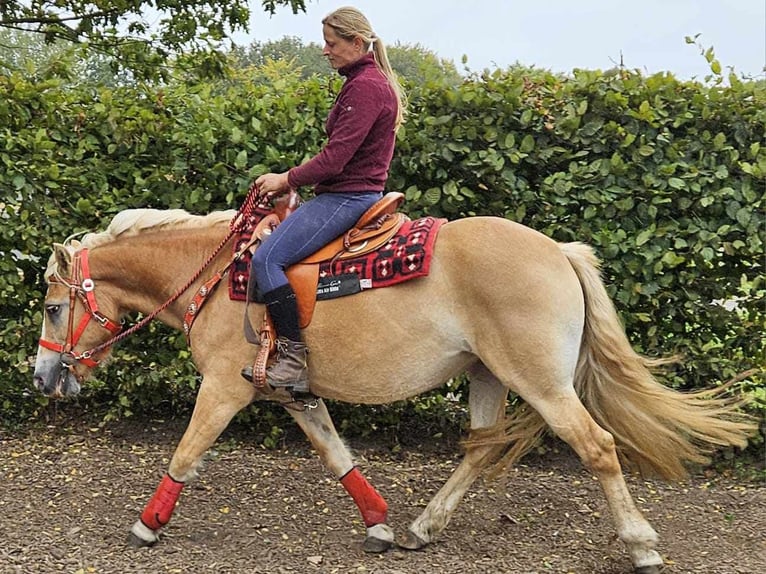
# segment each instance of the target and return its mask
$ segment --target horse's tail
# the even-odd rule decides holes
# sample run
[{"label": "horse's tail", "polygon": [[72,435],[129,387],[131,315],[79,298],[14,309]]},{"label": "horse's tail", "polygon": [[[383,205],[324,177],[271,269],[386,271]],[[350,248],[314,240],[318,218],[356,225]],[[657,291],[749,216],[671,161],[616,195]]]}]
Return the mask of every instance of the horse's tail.
[{"label": "horse's tail", "polygon": [[[723,397],[730,385],[725,385],[711,390],[683,393],[664,386],[651,375],[650,368],[675,361],[675,358],[651,360],[637,354],[632,348],[612,302],[600,277],[600,263],[590,247],[580,243],[567,243],[559,245],[579,279],[585,299],[585,321],[574,384],[576,391],[586,408],[600,426],[612,434],[622,458],[645,474],[657,474],[668,479],[682,478],[687,474],[686,463],[706,463],[715,447],[734,445],[744,448],[748,438],[757,428],[751,417],[740,411],[741,401]],[[489,472],[494,476],[532,449],[548,427],[541,416],[525,403],[507,416],[501,427],[472,432],[465,446],[504,442],[506,449]]]},{"label": "horse's tail", "polygon": [[729,387],[725,385],[711,390],[683,393],[662,385],[652,375],[649,369],[676,359],[650,360],[637,354],[632,348],[612,302],[600,277],[599,262],[590,247],[580,243],[569,243],[559,245],[579,278],[585,299],[585,324],[574,382],[577,393],[594,419],[614,436],[619,452],[643,473],[653,473],[669,479],[680,478],[686,475],[686,463],[709,463],[708,455],[717,447],[733,445],[744,448],[747,439],[757,428],[752,419],[740,410],[741,401],[723,396]]}]

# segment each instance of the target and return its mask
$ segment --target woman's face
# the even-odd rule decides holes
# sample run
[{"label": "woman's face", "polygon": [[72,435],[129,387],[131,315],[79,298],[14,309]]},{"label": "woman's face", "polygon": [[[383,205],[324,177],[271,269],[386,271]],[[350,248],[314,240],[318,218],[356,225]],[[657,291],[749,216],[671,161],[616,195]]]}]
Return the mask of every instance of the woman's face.
[{"label": "woman's face", "polygon": [[357,37],[350,41],[338,36],[334,28],[324,23],[323,28],[324,43],[323,54],[327,59],[333,69],[337,70],[354,62],[362,56],[362,42],[361,38]]}]

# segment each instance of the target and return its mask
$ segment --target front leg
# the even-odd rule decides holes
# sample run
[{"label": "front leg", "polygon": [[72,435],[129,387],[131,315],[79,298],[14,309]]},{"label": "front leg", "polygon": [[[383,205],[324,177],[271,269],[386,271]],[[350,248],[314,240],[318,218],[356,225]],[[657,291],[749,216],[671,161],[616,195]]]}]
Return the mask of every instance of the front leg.
[{"label": "front leg", "polygon": [[168,470],[140,517],[133,526],[130,533],[129,544],[135,547],[151,546],[158,541],[160,531],[170,520],[185,483],[196,477],[198,468],[206,451],[211,447],[236,414],[251,402],[254,394],[252,386],[243,382],[241,385],[228,385],[218,384],[210,377],[205,377],[200,388],[191,420],[180,442],[175,451]]},{"label": "front leg", "polygon": [[306,435],[324,463],[335,475],[355,502],[361,514],[367,530],[363,549],[367,552],[379,553],[390,549],[394,542],[394,532],[387,524],[387,503],[354,465],[350,452],[338,435],[324,402],[320,399],[312,407],[300,411],[288,410]]}]

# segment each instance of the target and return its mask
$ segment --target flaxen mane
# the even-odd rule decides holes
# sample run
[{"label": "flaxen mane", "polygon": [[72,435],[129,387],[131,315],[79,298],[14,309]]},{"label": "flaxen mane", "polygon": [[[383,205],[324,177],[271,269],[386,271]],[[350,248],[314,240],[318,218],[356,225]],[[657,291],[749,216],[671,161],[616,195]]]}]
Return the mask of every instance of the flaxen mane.
[{"label": "flaxen mane", "polygon": [[[88,233],[80,240],[76,240],[73,235],[64,241],[64,246],[73,252],[83,248],[93,248],[111,241],[119,237],[135,235],[146,230],[164,228],[206,228],[225,222],[231,221],[236,212],[232,210],[213,212],[206,215],[195,215],[181,209],[160,210],[154,209],[129,209],[118,213],[112,220],[105,231]],[[56,263],[54,255],[50,255],[45,276],[47,277],[56,273]]]},{"label": "flaxen mane", "polygon": [[160,210],[152,209],[129,209],[117,214],[104,232],[87,234],[81,242],[84,247],[92,248],[122,236],[135,235],[145,230],[163,228],[197,228],[210,227],[225,221],[230,221],[236,213],[232,210],[215,212],[205,215],[193,215],[181,209]]}]

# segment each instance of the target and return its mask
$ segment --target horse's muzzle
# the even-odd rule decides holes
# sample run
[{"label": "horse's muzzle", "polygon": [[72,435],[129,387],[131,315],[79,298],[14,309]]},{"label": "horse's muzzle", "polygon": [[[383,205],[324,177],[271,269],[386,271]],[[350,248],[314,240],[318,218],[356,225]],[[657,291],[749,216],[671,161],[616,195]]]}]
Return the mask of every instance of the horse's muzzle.
[{"label": "horse's muzzle", "polygon": [[81,387],[73,370],[73,365],[63,361],[51,362],[48,369],[42,368],[35,371],[33,382],[35,388],[45,396],[53,398],[62,398],[68,396],[73,396],[79,393]]}]

